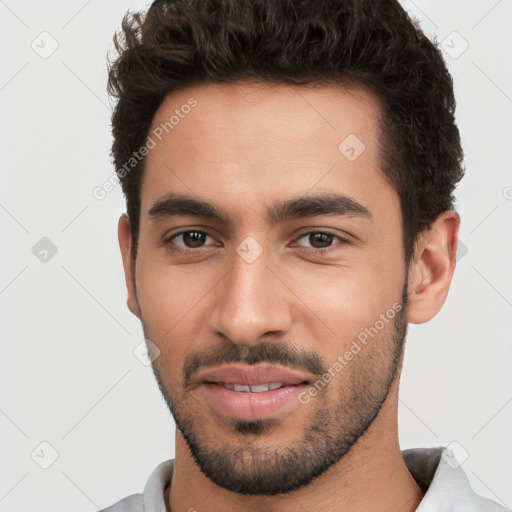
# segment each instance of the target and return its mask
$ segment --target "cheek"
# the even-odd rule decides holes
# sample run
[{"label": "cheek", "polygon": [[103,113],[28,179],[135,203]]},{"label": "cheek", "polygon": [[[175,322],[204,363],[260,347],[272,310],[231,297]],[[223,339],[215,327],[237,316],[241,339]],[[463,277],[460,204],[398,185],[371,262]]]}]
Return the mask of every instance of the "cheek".
[{"label": "cheek", "polygon": [[[398,260],[393,266],[387,261],[379,262],[377,257],[374,261],[359,261],[348,268],[328,268],[318,272],[304,273],[296,283],[294,290],[298,297],[302,298],[305,305],[297,316],[311,326],[318,325],[326,339],[322,344],[330,355],[325,357],[334,358],[348,347],[362,333],[381,319],[381,315],[394,316],[401,293],[404,276]],[[314,332],[321,332],[314,328]]]},{"label": "cheek", "polygon": [[147,336],[159,347],[167,365],[175,366],[181,364],[191,348],[187,340],[193,340],[197,344],[201,343],[200,327],[204,324],[202,302],[215,283],[205,275],[192,265],[179,267],[157,262],[153,257],[150,261],[141,254],[140,263],[137,269],[137,295]]},{"label": "cheek", "polygon": [[211,286],[204,272],[197,265],[172,265],[157,256],[150,256],[143,252],[138,258],[136,278],[137,295],[143,314],[147,320],[151,320],[151,325],[169,328],[194,309],[194,305],[198,304],[199,300],[207,293]]}]

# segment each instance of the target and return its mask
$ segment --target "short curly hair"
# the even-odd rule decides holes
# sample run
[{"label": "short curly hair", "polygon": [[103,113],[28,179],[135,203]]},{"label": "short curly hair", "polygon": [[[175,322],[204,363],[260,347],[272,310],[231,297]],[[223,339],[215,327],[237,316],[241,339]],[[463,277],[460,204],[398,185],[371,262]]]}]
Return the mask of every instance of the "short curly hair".
[{"label": "short curly hair", "polygon": [[144,145],[154,115],[167,94],[197,83],[233,83],[262,81],[295,85],[350,84],[367,88],[379,99],[382,111],[379,121],[380,135],[379,143],[384,176],[400,197],[403,225],[403,246],[406,264],[410,262],[418,235],[431,227],[431,223],[442,212],[455,209],[453,191],[464,174],[463,152],[454,115],[456,103],[453,91],[453,82],[436,40],[430,41],[396,0],[155,0],[146,12],[127,12],[122,21],[122,29],[114,35],[115,57],[109,61],[108,93],[117,101],[112,117],[112,158],[125,196],[132,237],[132,252],[136,258],[140,216],[140,190],[144,158],[129,172],[119,172],[137,149]]}]

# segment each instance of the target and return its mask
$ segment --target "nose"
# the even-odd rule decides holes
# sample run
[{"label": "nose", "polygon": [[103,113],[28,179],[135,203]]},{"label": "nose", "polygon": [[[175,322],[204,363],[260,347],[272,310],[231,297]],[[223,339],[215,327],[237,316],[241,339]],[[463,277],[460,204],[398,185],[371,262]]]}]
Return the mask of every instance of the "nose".
[{"label": "nose", "polygon": [[214,303],[213,311],[210,317],[211,329],[218,335],[222,335],[238,345],[250,345],[257,344],[262,336],[268,334],[281,337],[290,331],[292,316],[290,308],[290,299],[293,295],[269,263],[268,253],[264,251],[255,261],[249,263],[235,253],[232,259],[232,267],[218,284],[212,296]]}]

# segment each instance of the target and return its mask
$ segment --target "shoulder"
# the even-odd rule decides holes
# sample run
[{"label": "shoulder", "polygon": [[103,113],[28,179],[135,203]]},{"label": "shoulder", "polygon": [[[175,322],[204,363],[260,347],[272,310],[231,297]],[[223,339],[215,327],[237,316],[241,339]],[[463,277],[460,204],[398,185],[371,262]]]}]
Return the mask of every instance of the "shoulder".
[{"label": "shoulder", "polygon": [[174,459],[170,459],[160,464],[152,471],[145,485],[143,493],[135,494],[126,497],[107,508],[100,510],[99,512],[158,512],[165,510],[164,493],[166,487],[171,483],[174,467]]},{"label": "shoulder", "polygon": [[133,494],[133,495],[126,497],[109,507],[105,509],[100,510],[99,512],[143,512],[143,494]]}]

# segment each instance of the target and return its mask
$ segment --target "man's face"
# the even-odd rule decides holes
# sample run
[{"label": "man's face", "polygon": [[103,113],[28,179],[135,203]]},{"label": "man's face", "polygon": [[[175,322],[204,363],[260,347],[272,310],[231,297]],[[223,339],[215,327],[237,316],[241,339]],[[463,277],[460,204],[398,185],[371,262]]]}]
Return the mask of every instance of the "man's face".
[{"label": "man's face", "polygon": [[[242,494],[277,494],[302,487],[338,461],[370,427],[399,371],[402,342],[406,333],[406,272],[402,246],[402,224],[399,197],[380,172],[377,117],[380,107],[373,96],[359,88],[349,92],[333,88],[316,89],[281,85],[271,88],[261,85],[205,85],[191,87],[169,96],[157,111],[150,133],[178,113],[170,129],[147,155],[141,194],[141,215],[134,292],[129,299],[130,308],[142,319],[145,335],[161,352],[152,364],[162,392],[199,468],[217,485]],[[228,389],[217,382],[259,378],[258,383],[288,384],[278,390],[248,392]],[[260,372],[270,366],[293,371],[293,375],[273,377]],[[200,211],[194,202],[172,203],[170,195],[213,205],[208,211]],[[333,204],[317,199],[324,196],[332,199],[342,195],[352,201]],[[210,371],[226,365],[237,367],[219,377]],[[198,102],[194,109],[182,108],[192,97]],[[243,370],[258,370],[250,378]]]}]

